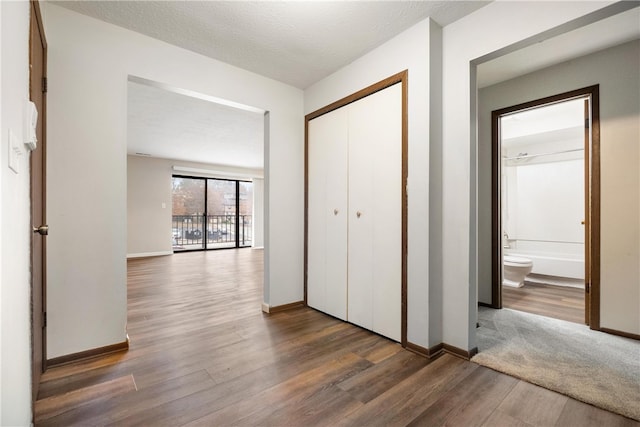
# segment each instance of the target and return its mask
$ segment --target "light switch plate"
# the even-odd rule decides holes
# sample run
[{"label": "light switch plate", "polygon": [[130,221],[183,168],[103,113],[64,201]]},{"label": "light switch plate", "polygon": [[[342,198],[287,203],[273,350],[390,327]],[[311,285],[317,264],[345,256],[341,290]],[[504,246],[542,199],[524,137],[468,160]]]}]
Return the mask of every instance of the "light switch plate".
[{"label": "light switch plate", "polygon": [[9,167],[14,173],[19,174],[19,158],[22,153],[19,141],[17,137],[11,129],[9,129],[9,145],[8,143],[9,151]]}]

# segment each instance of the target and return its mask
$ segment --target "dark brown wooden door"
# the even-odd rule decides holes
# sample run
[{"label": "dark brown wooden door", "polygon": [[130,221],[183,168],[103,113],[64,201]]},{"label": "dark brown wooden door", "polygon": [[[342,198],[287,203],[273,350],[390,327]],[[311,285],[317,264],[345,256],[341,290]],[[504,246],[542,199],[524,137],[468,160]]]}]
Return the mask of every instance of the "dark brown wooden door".
[{"label": "dark brown wooden door", "polygon": [[[38,119],[36,132],[37,138],[37,147],[31,154],[30,164],[32,220],[33,227],[39,227],[46,224],[45,208],[46,194],[45,180],[46,164],[45,112],[46,102],[46,45],[38,1],[31,1],[30,35],[30,100],[35,103],[38,113]],[[32,367],[33,373],[32,398],[35,403],[39,388],[40,377],[45,368],[46,352],[46,341],[45,286],[46,270],[45,260],[46,236],[33,231],[31,245],[32,267],[31,288],[32,332]]]}]

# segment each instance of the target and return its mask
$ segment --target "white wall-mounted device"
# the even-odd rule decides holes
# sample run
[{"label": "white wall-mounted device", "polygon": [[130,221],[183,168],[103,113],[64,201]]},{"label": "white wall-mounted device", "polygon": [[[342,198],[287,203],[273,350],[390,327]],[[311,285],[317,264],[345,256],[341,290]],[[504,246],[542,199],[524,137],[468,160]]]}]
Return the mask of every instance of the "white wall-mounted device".
[{"label": "white wall-mounted device", "polygon": [[38,112],[35,104],[30,101],[26,101],[24,117],[25,121],[25,127],[24,131],[25,139],[24,143],[31,152],[37,148],[37,134],[36,132],[38,116]]}]

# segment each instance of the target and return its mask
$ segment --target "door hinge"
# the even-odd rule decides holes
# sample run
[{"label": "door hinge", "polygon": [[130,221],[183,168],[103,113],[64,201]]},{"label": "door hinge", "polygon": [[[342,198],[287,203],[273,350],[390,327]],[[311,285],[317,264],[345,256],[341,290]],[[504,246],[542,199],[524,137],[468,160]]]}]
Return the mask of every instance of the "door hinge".
[{"label": "door hinge", "polygon": [[47,93],[48,89],[48,81],[47,77],[42,77],[42,93]]},{"label": "door hinge", "polygon": [[43,328],[47,327],[47,312],[43,312],[42,322],[42,326]]},{"label": "door hinge", "polygon": [[586,282],[588,283],[585,283],[585,291],[586,293],[590,293],[590,283]]}]

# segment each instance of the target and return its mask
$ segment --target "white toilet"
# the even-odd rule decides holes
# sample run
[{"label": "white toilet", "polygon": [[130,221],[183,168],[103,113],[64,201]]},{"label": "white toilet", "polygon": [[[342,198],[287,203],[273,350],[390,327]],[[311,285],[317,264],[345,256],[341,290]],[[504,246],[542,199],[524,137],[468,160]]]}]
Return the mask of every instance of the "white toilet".
[{"label": "white toilet", "polygon": [[503,285],[513,287],[523,287],[525,276],[529,274],[532,270],[533,264],[532,260],[526,258],[507,255],[504,255],[503,262],[504,267],[503,270]]}]

